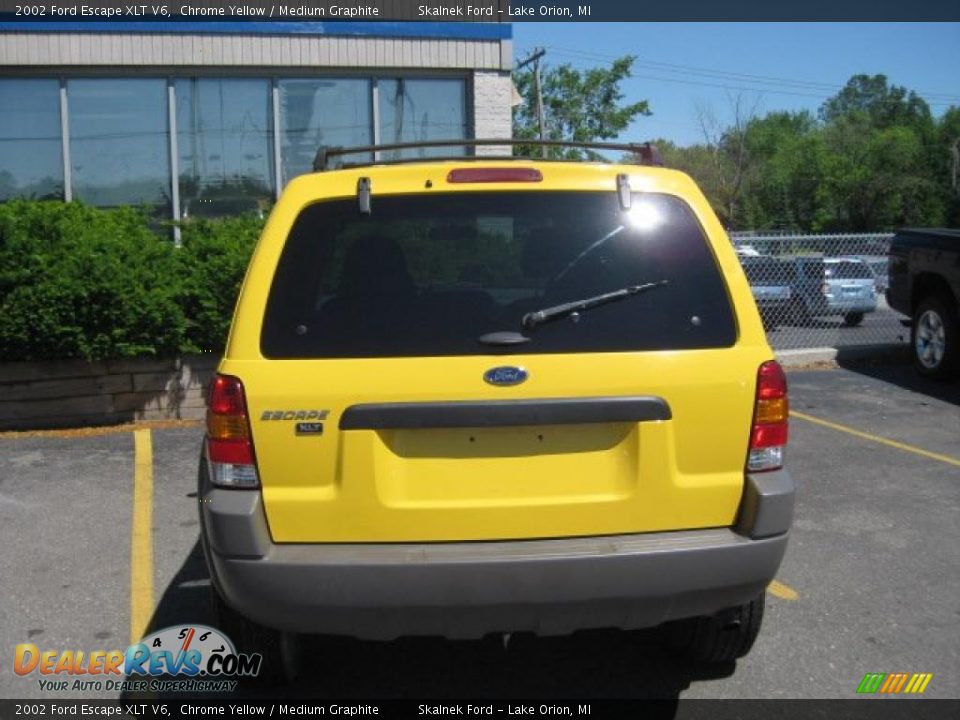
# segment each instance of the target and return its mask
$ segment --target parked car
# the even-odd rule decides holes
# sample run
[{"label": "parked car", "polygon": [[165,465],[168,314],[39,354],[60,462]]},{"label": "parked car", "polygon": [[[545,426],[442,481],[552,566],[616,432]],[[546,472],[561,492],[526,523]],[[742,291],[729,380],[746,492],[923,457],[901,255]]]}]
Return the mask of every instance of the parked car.
[{"label": "parked car", "polygon": [[922,375],[943,378],[955,375],[960,364],[960,265],[960,229],[904,229],[895,233],[890,250],[890,283],[886,296],[889,306],[911,318],[911,339],[915,366]]},{"label": "parked car", "polygon": [[784,468],[788,410],[786,379],[769,345],[746,277],[707,199],[686,174],[656,166],[476,158],[375,164],[328,170],[329,152],[311,173],[291,180],[271,212],[242,286],[224,356],[212,381],[198,493],[202,540],[220,626],[239,646],[266,654],[265,668],[284,668],[300,632],[386,639],[415,634],[467,638],[522,631],[559,635],[587,628],[640,628],[663,624],[672,647],[702,661],[727,662],[748,653],[761,627],[765,592],[783,557],[792,517],[794,484]]},{"label": "parked car", "polygon": [[876,283],[875,275],[866,262],[856,257],[838,257],[824,259],[825,289],[828,315],[841,315],[846,326],[855,326],[861,323],[866,313],[874,312],[877,306]]},{"label": "parked car", "polygon": [[884,295],[889,286],[889,258],[885,256],[862,255],[864,256],[859,256],[868,266],[874,274],[876,291],[878,296]]},{"label": "parked car", "polygon": [[738,255],[743,256],[756,257],[762,255],[753,245],[747,244],[739,244],[735,245],[735,249]]},{"label": "parked car", "polygon": [[792,299],[789,315],[791,322],[799,324],[807,324],[814,318],[829,315],[824,259],[822,255],[787,255],[778,257],[785,269],[791,289]]},{"label": "parked car", "polygon": [[751,255],[740,255],[740,261],[750,284],[750,288],[767,329],[774,329],[785,322],[790,317],[793,307],[793,293],[791,287],[792,270],[786,264],[771,256]]}]

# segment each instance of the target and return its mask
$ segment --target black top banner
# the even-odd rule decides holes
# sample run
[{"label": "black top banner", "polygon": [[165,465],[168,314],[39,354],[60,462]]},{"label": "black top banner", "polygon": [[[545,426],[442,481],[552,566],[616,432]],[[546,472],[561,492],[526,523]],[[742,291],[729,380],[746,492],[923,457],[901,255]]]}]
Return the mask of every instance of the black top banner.
[{"label": "black top banner", "polygon": [[316,0],[192,0],[187,2],[162,0],[58,0],[0,0],[0,19],[3,23],[78,22],[126,22],[185,21],[248,22],[252,21],[295,22],[313,21],[336,22],[348,21],[495,22],[710,21],[960,21],[960,3],[955,0],[809,0],[787,3],[765,0],[671,0],[556,0],[545,2],[526,0],[349,0],[324,1]]}]

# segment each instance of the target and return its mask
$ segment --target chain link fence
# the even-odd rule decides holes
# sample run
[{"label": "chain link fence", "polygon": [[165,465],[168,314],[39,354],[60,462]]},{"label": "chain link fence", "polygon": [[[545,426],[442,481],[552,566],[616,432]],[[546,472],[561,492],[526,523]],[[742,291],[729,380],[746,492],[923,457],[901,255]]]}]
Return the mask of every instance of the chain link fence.
[{"label": "chain link fence", "polygon": [[909,329],[901,324],[902,316],[888,307],[885,296],[888,280],[888,253],[892,234],[858,234],[810,235],[734,232],[731,236],[765,323],[770,343],[777,350],[902,343],[909,340]]}]

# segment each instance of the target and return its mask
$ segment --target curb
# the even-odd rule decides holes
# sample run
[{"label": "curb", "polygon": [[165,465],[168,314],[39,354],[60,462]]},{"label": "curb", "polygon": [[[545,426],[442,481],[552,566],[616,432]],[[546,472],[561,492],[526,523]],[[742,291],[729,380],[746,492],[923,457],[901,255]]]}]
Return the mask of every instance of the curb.
[{"label": "curb", "polygon": [[835,364],[845,361],[881,360],[888,361],[910,361],[910,347],[905,344],[873,344],[869,345],[843,346],[839,348],[829,347],[780,350],[775,350],[775,355],[782,366],[789,368],[796,368],[819,364]]}]

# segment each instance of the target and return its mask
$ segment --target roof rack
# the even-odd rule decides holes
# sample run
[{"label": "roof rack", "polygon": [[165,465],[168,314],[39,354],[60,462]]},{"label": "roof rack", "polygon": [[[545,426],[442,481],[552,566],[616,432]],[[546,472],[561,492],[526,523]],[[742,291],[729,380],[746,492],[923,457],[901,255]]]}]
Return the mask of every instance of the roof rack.
[{"label": "roof rack", "polygon": [[[414,142],[351,147],[329,146],[320,146],[314,159],[313,170],[319,172],[327,170],[364,165],[380,164],[408,163],[426,160],[431,161],[461,159],[468,157],[483,159],[506,159],[501,156],[456,156],[440,158],[435,157],[391,160],[377,160],[369,162],[348,164],[341,162],[337,165],[332,164],[330,159],[357,154],[371,154],[388,151],[426,148],[504,146],[530,145],[538,147],[553,147],[576,148],[619,151],[629,153],[639,160],[638,164],[660,166],[664,164],[659,150],[649,142],[641,143],[611,143],[511,138],[488,138],[484,139],[466,139],[432,140]],[[508,159],[523,159],[511,155]],[[544,159],[536,158],[539,163]]]}]

